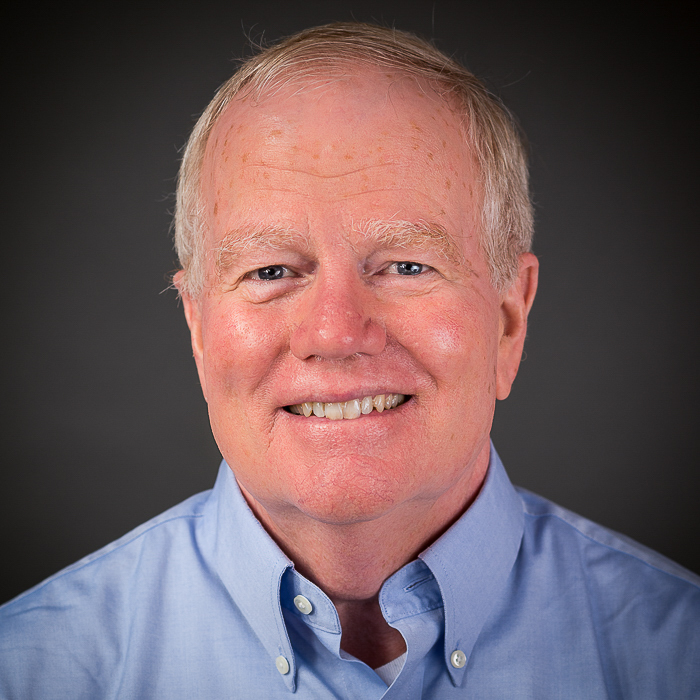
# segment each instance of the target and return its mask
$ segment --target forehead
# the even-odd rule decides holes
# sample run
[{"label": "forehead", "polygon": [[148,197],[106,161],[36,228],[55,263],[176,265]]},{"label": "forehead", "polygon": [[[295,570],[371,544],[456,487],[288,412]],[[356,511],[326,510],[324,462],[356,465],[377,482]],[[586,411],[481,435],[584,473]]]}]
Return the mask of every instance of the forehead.
[{"label": "forehead", "polygon": [[308,210],[326,204],[326,212],[335,211],[349,217],[411,220],[428,218],[456,232],[464,227],[464,214],[473,215],[478,194],[477,171],[464,134],[465,130],[454,108],[426,82],[403,74],[374,70],[298,84],[291,83],[263,97],[244,96],[230,104],[218,120],[208,141],[202,174],[202,189],[212,230],[223,232],[248,219],[276,215],[293,219],[308,218]]}]

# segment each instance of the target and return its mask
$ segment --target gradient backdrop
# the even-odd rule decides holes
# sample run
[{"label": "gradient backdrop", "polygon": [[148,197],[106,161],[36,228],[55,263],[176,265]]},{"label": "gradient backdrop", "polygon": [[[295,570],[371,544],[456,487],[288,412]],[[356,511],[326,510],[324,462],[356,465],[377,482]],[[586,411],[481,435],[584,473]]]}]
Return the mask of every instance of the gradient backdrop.
[{"label": "gradient backdrop", "polygon": [[176,264],[168,232],[178,154],[197,116],[246,50],[247,38],[269,40],[314,24],[348,19],[373,20],[421,33],[464,62],[490,85],[518,115],[530,139],[537,218],[536,249],[542,264],[540,293],[533,312],[527,354],[511,398],[498,406],[493,438],[514,481],[624,533],[700,572],[698,446],[695,403],[698,386],[697,86],[693,62],[693,17],[626,6],[556,3],[423,1],[235,2],[152,3],[140,10],[117,5],[57,5],[51,10],[21,9],[18,18],[6,23],[3,172],[4,341],[2,470],[0,476],[1,600],[5,600],[213,482],[220,457],[210,434],[182,312],[166,280]]}]

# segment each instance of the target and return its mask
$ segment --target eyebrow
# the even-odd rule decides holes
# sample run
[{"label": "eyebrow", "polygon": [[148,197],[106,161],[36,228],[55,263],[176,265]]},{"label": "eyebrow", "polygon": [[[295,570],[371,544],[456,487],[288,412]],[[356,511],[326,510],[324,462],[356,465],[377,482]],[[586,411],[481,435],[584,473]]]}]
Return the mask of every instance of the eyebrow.
[{"label": "eyebrow", "polygon": [[244,254],[248,250],[257,246],[275,250],[279,250],[287,248],[296,248],[307,252],[310,247],[308,237],[302,233],[292,228],[269,226],[258,226],[254,225],[234,229],[227,234],[213,251],[216,257],[216,268],[219,276],[230,268],[237,258]]},{"label": "eyebrow", "polygon": [[464,255],[454,239],[442,225],[424,220],[413,221],[405,221],[393,220],[364,220],[355,225],[355,230],[366,239],[371,239],[374,244],[382,248],[414,248],[423,249],[434,248],[444,258],[456,263],[464,263]]},{"label": "eyebrow", "polygon": [[[454,239],[442,225],[424,220],[413,221],[368,219],[352,225],[352,230],[364,240],[379,248],[404,249],[435,249],[440,256],[455,263],[465,263],[463,254]],[[308,253],[312,246],[308,235],[290,227],[252,225],[237,228],[229,232],[214,251],[216,258],[216,270],[219,275],[224,274],[249,248],[260,247],[275,250],[294,248]],[[351,240],[350,243],[356,251],[358,245]]]}]

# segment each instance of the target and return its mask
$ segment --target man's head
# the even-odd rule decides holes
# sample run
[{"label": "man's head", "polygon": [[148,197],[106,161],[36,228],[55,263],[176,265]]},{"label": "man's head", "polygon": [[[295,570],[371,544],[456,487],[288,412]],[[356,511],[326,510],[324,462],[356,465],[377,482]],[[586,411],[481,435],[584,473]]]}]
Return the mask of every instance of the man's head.
[{"label": "man's head", "polygon": [[472,73],[425,41],[405,32],[365,24],[340,23],[306,30],[274,45],[248,60],[219,90],[198,121],[187,144],[180,173],[175,220],[175,244],[184,274],[179,288],[196,298],[205,286],[203,241],[208,222],[203,208],[200,183],[204,154],[211,131],[227,105],[243,96],[272,95],[285,85],[310,86],[331,77],[341,78],[357,67],[371,67],[421,79],[452,107],[461,122],[466,145],[471,149],[479,167],[478,177],[483,197],[480,216],[480,242],[489,265],[494,286],[502,292],[516,276],[518,255],[531,249],[533,228],[532,210],[529,197],[527,159],[521,136],[511,115]]},{"label": "man's head", "polygon": [[[484,155],[472,145],[474,116],[465,117],[463,100],[432,79],[383,62],[366,47],[366,60],[351,62],[346,54],[318,63],[307,56],[304,71],[287,68],[255,85],[250,81],[212,111],[217,116],[199,147],[187,150],[184,179],[196,175],[194,218],[199,224],[199,261],[186,255],[177,282],[182,291],[196,359],[215,438],[250,502],[275,524],[299,515],[324,523],[347,524],[374,520],[397,513],[416,513],[415,527],[424,527],[426,510],[440,518],[458,512],[481,483],[488,459],[488,441],[495,400],[507,396],[520,360],[527,316],[536,286],[536,260],[521,248],[510,248],[514,261],[497,268],[484,240],[484,196],[496,179],[484,174]],[[393,34],[385,30],[334,28],[318,31],[343,38],[363,30],[381,36],[386,48]],[[400,406],[363,411],[387,394],[400,395]],[[497,137],[478,136],[481,147],[495,153]],[[188,276],[187,265],[202,265],[199,287]],[[485,210],[502,214],[504,199]],[[521,151],[515,177],[524,178]],[[496,132],[509,122],[501,112]]]}]

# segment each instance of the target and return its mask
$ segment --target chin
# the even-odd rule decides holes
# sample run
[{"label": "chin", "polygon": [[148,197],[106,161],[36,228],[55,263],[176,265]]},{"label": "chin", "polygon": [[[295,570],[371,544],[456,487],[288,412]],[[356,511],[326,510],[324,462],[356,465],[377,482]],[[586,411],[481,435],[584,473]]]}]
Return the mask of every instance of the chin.
[{"label": "chin", "polygon": [[407,491],[408,484],[415,483],[415,475],[405,474],[405,464],[398,468],[379,463],[375,460],[367,461],[349,458],[329,460],[316,469],[310,469],[299,483],[301,487],[296,489],[292,499],[293,505],[310,518],[328,524],[348,524],[364,522],[377,519],[389,513],[410,497]]}]

